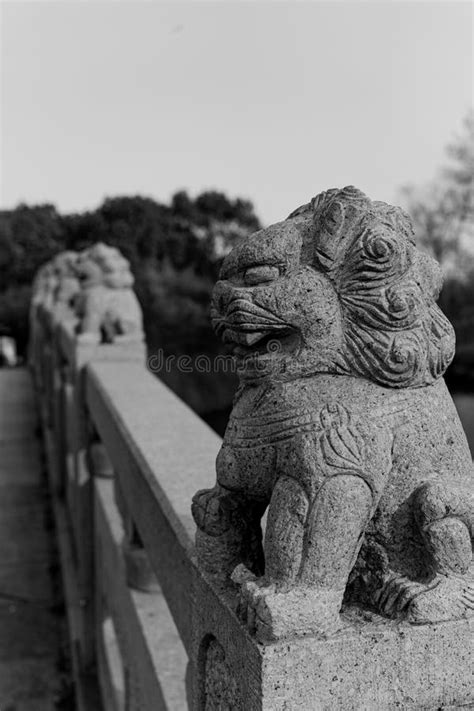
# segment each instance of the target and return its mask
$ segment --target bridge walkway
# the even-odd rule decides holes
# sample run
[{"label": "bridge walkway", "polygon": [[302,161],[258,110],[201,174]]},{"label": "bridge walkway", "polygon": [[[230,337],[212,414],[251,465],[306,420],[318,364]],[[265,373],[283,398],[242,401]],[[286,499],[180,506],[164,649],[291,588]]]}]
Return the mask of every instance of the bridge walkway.
[{"label": "bridge walkway", "polygon": [[37,424],[32,381],[27,369],[0,369],[0,710],[5,711],[69,711],[74,709],[73,692],[68,671],[67,634],[63,609],[60,571],[55,544],[55,535],[46,478],[43,473],[41,446],[36,434]]}]

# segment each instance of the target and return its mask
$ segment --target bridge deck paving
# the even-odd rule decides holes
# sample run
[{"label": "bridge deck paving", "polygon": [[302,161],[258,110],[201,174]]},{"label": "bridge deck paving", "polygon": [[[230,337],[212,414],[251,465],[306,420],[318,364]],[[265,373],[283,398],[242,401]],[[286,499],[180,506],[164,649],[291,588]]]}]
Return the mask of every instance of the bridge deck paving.
[{"label": "bridge deck paving", "polygon": [[36,436],[36,421],[32,382],[26,369],[1,369],[0,375],[0,711],[73,711],[74,705],[68,670],[66,634],[56,550],[46,482],[43,476],[40,443]]}]

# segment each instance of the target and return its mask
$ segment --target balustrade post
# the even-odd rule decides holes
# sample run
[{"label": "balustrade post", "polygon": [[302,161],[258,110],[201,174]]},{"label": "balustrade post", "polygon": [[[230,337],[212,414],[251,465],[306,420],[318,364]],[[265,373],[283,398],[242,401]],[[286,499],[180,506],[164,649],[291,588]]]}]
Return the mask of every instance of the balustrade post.
[{"label": "balustrade post", "polygon": [[[241,382],[217,461],[216,486],[198,491],[193,500],[198,568],[194,593],[193,641],[193,707],[196,711],[314,709],[426,709],[471,707],[474,702],[474,571],[473,566],[474,470],[466,438],[442,376],[454,356],[454,330],[436,303],[443,281],[438,263],[417,249],[410,217],[399,208],[371,199],[352,186],[319,194],[284,220],[238,243],[224,261],[220,279],[215,288],[212,312],[217,333],[235,349]],[[268,507],[263,541],[261,520]]]},{"label": "balustrade post", "polygon": [[116,503],[122,519],[124,533],[122,541],[122,552],[124,559],[127,583],[132,588],[144,592],[156,593],[160,589],[155,575],[152,570],[149,560],[139,533],[127,506],[120,485],[119,479],[114,476],[114,470],[108,454],[97,433],[95,433],[94,441],[89,445],[89,457],[91,461],[90,469],[94,476],[105,478],[113,478],[114,494]]},{"label": "balustrade post", "polygon": [[131,518],[127,517],[125,521],[124,537],[122,543],[122,550],[125,564],[127,583],[131,588],[144,592],[152,593],[159,592],[160,588],[156,576],[151,567],[148,556],[139,533],[135,524]]}]

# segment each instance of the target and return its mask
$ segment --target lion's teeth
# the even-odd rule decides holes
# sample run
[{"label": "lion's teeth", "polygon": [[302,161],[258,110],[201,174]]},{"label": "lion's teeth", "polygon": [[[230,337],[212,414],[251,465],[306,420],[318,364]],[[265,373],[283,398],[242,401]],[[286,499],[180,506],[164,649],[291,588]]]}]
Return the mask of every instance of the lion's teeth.
[{"label": "lion's teeth", "polygon": [[243,339],[246,343],[249,346],[251,346],[255,343],[262,339],[264,335],[260,332],[255,332],[253,333],[246,333],[243,335]]}]

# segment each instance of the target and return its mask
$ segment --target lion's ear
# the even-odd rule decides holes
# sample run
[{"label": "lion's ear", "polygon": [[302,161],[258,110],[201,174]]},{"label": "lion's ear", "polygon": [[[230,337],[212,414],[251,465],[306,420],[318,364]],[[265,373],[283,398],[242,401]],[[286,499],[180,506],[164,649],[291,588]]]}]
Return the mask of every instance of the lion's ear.
[{"label": "lion's ear", "polygon": [[342,228],[344,223],[345,211],[342,202],[334,200],[329,205],[323,212],[321,219],[322,225],[327,233],[333,237],[334,237],[339,233]]}]

